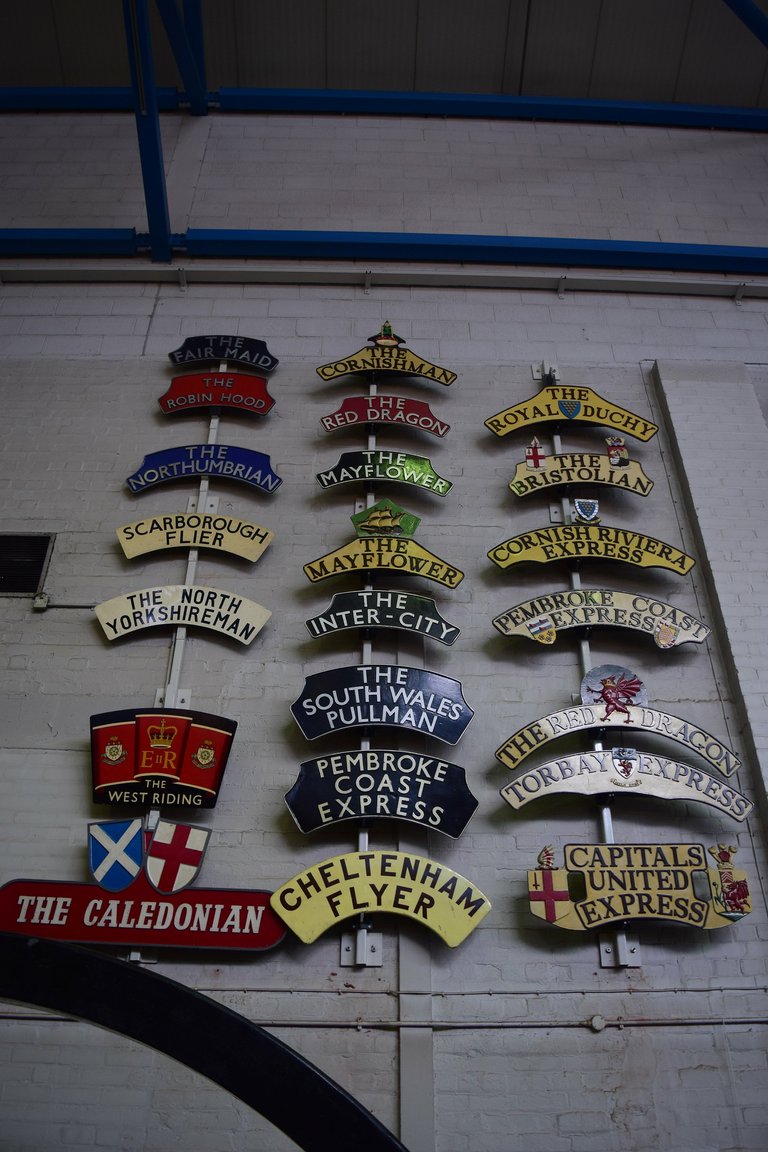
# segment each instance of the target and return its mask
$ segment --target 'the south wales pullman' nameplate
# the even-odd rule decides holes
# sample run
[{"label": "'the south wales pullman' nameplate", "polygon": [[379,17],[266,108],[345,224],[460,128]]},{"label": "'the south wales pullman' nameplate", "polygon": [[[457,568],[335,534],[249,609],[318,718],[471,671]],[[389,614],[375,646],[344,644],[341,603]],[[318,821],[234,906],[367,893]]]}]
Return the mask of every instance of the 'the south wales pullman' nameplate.
[{"label": "'the south wales pullman' nameplate", "polygon": [[316,474],[317,481],[324,489],[355,481],[395,481],[430,490],[440,496],[446,496],[453,486],[452,482],[440,477],[426,457],[406,453],[381,450],[343,453],[334,467]]},{"label": "'the south wales pullman' nameplate", "polygon": [[375,395],[371,397],[346,397],[336,411],[321,418],[320,424],[327,433],[352,425],[377,423],[417,429],[439,437],[445,437],[451,425],[437,419],[425,402],[398,396]]},{"label": "'the south wales pullman' nameplate", "polygon": [[273,893],[271,903],[273,910],[304,943],[311,943],[331,926],[356,914],[382,912],[398,914],[414,920],[435,932],[451,947],[458,946],[478,925],[491,909],[490,900],[462,876],[436,861],[409,853],[372,851],[347,854],[325,860],[293,878]]},{"label": "'the south wales pullman' nameplate", "polygon": [[456,373],[430,363],[403,346],[404,340],[394,333],[390,324],[386,321],[379,332],[368,338],[371,345],[345,358],[318,367],[316,371],[323,380],[328,381],[352,373],[379,373],[416,376],[449,386],[457,379]]},{"label": "'the south wales pullman' nameplate", "polygon": [[517,464],[514,477],[508,487],[520,498],[542,490],[578,483],[586,483],[616,487],[646,497],[653,487],[653,481],[647,477],[639,463],[627,459],[622,467],[613,465],[610,456],[584,453],[545,456],[536,449],[538,443],[535,439],[528,451],[534,451],[539,462],[535,467],[531,465],[531,456],[527,455],[526,461]]},{"label": "'the south wales pullman' nameplate", "polygon": [[317,637],[342,630],[354,628],[390,627],[413,632],[429,637],[445,645],[453,645],[461,630],[444,620],[432,599],[395,590],[363,590],[357,592],[339,593],[335,595],[329,607],[322,613],[306,621],[306,625],[311,635]]},{"label": "'the south wales pullman' nameplate", "polygon": [[236,555],[255,563],[275,537],[273,532],[254,523],[229,516],[205,513],[160,514],[130,523],[115,530],[124,553],[128,559],[156,551],[180,547],[212,549]]},{"label": "'the south wales pullman' nameplate", "polygon": [[526,771],[499,791],[511,808],[518,810],[538,798],[558,794],[601,795],[625,792],[664,799],[694,801],[707,805],[741,823],[750,815],[754,805],[746,797],[709,774],[697,768],[662,757],[643,753],[634,748],[618,747],[611,749],[572,755],[551,761]]},{"label": "'the south wales pullman' nameplate", "polygon": [[526,532],[502,542],[488,552],[488,556],[501,570],[521,562],[548,563],[561,560],[597,559],[622,562],[639,567],[657,567],[685,575],[694,567],[695,560],[673,546],[646,535],[629,530],[590,524],[571,524]]},{"label": "'the south wales pullman' nameplate", "polygon": [[552,422],[573,422],[594,424],[612,428],[642,441],[648,441],[658,431],[658,427],[651,422],[606,400],[589,388],[549,385],[533,397],[503,410],[485,421],[486,427],[497,436],[502,437],[519,429]]},{"label": "'the south wales pullman' nameplate", "polygon": [[190,807],[211,808],[215,806],[237,725],[235,721],[207,713],[175,709],[132,709],[97,714],[90,717],[93,802],[105,804],[144,804],[150,807]]},{"label": "'the south wales pullman' nameplate", "polygon": [[616,626],[651,635],[659,649],[666,650],[687,642],[702,643],[708,636],[711,630],[698,619],[661,601],[645,596],[606,589],[578,588],[549,593],[516,605],[492,620],[494,627],[505,636],[520,636],[547,645],[554,643],[560,631],[581,627]]},{"label": "'the south wales pullman' nameplate", "polygon": [[156,626],[197,626],[207,628],[232,638],[245,645],[249,645],[273,613],[255,602],[219,589],[192,585],[172,585],[144,589],[97,604],[94,610],[108,640],[114,640],[139,630]]},{"label": "'the south wales pullman' nameplate", "polygon": [[257,451],[223,444],[199,444],[172,448],[149,454],[145,457],[140,468],[126,479],[126,483],[132,492],[137,493],[160,484],[202,475],[240,482],[267,492],[275,491],[283,481],[272,469],[269,456]]},{"label": "'the south wales pullman' nameplate", "polygon": [[528,871],[528,894],[532,914],[563,929],[586,930],[637,920],[666,920],[704,929],[731,926],[751,911],[749,887],[744,871],[734,869],[732,861],[737,849],[732,845],[718,844],[708,849],[717,867],[709,869],[704,845],[689,844],[572,844],[564,847],[565,868],[555,868],[553,848],[547,845],[537,858],[541,868]]},{"label": "'the south wales pullman' nameplate", "polygon": [[274,405],[275,401],[267,392],[267,382],[263,377],[242,373],[201,373],[175,377],[166,393],[157,400],[164,414],[173,414],[191,409],[218,407],[233,409],[259,415],[266,415]]},{"label": "'the south wales pullman' nameplate", "polygon": [[238,336],[216,335],[189,336],[179,348],[169,353],[169,358],[174,365],[215,361],[224,362],[231,362],[268,372],[273,370],[280,361],[269,353],[266,343],[262,340]]},{"label": "'the south wales pullman' nameplate", "polygon": [[474,714],[464,699],[461,684],[457,681],[431,671],[405,666],[375,664],[343,667],[307,676],[301,695],[291,706],[291,711],[305,738],[312,740],[332,732],[363,726],[397,726],[431,735],[450,744],[457,743]]},{"label": "'the south wales pullman' nameplate", "polygon": [[308,833],[331,824],[351,819],[394,818],[404,820],[455,838],[460,836],[479,803],[467,787],[465,769],[432,756],[393,750],[372,749],[334,754],[301,763],[298,779],[285,797],[286,803],[301,832]]}]

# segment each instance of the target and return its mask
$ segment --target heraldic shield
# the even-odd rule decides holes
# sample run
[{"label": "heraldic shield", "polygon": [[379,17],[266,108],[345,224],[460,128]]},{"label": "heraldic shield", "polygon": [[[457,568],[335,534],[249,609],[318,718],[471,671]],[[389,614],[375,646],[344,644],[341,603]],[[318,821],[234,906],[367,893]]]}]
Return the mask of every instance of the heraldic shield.
[{"label": "heraldic shield", "polygon": [[130,820],[120,820],[90,823],[88,827],[89,864],[93,877],[100,886],[111,892],[121,891],[130,885],[140,873],[143,861],[143,827],[141,817]]},{"label": "heraldic shield", "polygon": [[196,826],[176,823],[160,819],[157,824],[147,851],[145,870],[151,884],[158,892],[167,895],[183,890],[196,878],[201,866],[210,835],[209,830]]},{"label": "heraldic shield", "polygon": [[531,912],[548,923],[558,923],[573,916],[574,910],[574,903],[570,895],[568,884],[568,869],[545,868],[528,871],[528,894]]}]

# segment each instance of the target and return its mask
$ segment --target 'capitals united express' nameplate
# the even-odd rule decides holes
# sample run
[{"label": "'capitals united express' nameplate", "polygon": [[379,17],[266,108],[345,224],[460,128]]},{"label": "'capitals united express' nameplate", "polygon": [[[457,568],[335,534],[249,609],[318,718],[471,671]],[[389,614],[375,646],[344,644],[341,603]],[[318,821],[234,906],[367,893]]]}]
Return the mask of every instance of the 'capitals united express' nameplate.
[{"label": "'capitals united express' nameplate", "polygon": [[551,422],[579,422],[611,427],[642,441],[648,441],[659,430],[656,425],[640,416],[613,404],[597,394],[591,388],[554,385],[549,385],[533,397],[510,407],[487,419],[484,423],[495,435],[502,437],[518,429]]},{"label": "'capitals united express' nameplate", "polygon": [[264,378],[244,373],[201,373],[175,377],[166,393],[158,399],[161,410],[168,415],[192,409],[215,407],[227,408],[259,415],[266,415],[274,405],[275,401],[267,392],[267,382]]},{"label": "'capitals united express' nameplate", "polygon": [[213,361],[234,362],[264,371],[272,371],[279,362],[277,358],[270,354],[266,344],[263,340],[239,336],[219,335],[189,336],[179,348],[169,353],[169,358],[174,365]]},{"label": "'capitals united express' nameplate", "polygon": [[252,562],[256,561],[274,539],[273,532],[254,523],[226,515],[206,513],[176,513],[158,515],[133,522],[115,530],[124,553],[129,559],[155,551],[180,547],[212,549],[237,555]]},{"label": "'capitals united express' nameplate", "polygon": [[453,486],[452,482],[438,475],[426,457],[400,452],[381,450],[343,453],[334,467],[316,474],[317,481],[324,489],[355,481],[393,481],[408,484],[429,490],[440,496],[446,496]]},{"label": "'capitals united express' nameplate", "polygon": [[157,626],[200,626],[233,638],[245,645],[249,645],[273,613],[255,602],[219,589],[193,585],[171,585],[139,590],[96,605],[94,610],[107,638],[113,640],[142,629]]},{"label": "'capitals united express' nameplate", "polygon": [[371,397],[346,397],[336,411],[321,418],[320,424],[327,433],[349,426],[363,423],[392,425],[417,429],[439,437],[444,437],[451,426],[435,417],[427,403],[399,396],[376,395]]},{"label": "'capitals united express' nameplate", "polygon": [[382,589],[334,594],[331,605],[322,613],[306,621],[306,625],[311,635],[319,636],[351,628],[368,628],[389,627],[414,632],[431,638],[445,645],[453,645],[461,630],[443,619],[433,599],[399,591]]},{"label": "'capitals united express' nameplate", "polygon": [[283,481],[272,469],[270,458],[263,453],[235,446],[220,444],[198,444],[167,449],[146,455],[140,468],[126,479],[126,483],[132,492],[137,493],[162,483],[203,475],[241,482],[267,492],[274,492]]}]

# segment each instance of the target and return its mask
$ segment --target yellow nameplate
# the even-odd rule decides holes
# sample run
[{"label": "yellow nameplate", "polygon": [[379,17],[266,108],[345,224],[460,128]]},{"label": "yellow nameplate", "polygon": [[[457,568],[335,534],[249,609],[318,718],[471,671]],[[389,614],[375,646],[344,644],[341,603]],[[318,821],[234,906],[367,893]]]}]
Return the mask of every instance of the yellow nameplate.
[{"label": "yellow nameplate", "polygon": [[407,348],[376,346],[366,347],[343,359],[320,366],[316,370],[323,380],[328,381],[350,373],[361,372],[387,372],[412,375],[432,380],[447,386],[452,384],[457,378],[457,374],[449,370],[428,362]]},{"label": "yellow nameplate", "polygon": [[639,567],[659,567],[687,575],[696,561],[678,549],[654,538],[630,530],[586,524],[572,524],[531,531],[504,541],[488,552],[489,558],[499,567],[504,569],[521,562],[547,563],[564,559],[601,559],[619,561]]},{"label": "yellow nameplate", "polygon": [[178,547],[215,549],[237,555],[253,562],[259,558],[274,538],[274,532],[247,521],[228,516],[205,513],[178,513],[155,516],[136,521],[115,530],[124,553],[129,559],[151,552]]},{"label": "yellow nameplate", "polygon": [[568,421],[595,424],[620,430],[642,441],[647,441],[658,431],[658,427],[645,419],[606,400],[589,388],[553,385],[546,387],[534,397],[501,411],[484,422],[491,432],[501,437],[519,429],[543,423]]},{"label": "yellow nameplate", "polygon": [[273,613],[255,602],[219,589],[192,585],[172,585],[161,587],[144,589],[97,604],[94,610],[107,638],[113,640],[142,629],[157,626],[197,626],[210,629],[235,639],[244,645],[249,645]]},{"label": "yellow nameplate", "polygon": [[334,552],[305,565],[303,569],[306,576],[313,583],[344,572],[374,569],[387,569],[420,576],[451,588],[456,587],[464,577],[464,573],[431,553],[412,539],[401,539],[383,536],[357,537]]}]

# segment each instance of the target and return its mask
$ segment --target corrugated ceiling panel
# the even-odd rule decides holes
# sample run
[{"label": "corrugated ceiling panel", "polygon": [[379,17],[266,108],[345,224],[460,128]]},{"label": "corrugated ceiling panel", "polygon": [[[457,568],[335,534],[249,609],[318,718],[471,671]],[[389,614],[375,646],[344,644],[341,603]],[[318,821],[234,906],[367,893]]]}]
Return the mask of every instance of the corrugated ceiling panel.
[{"label": "corrugated ceiling panel", "polygon": [[507,40],[508,0],[483,0],[472,5],[465,0],[419,0],[419,12],[416,53],[416,90],[423,91],[501,93],[504,73],[504,57]]},{"label": "corrugated ceiling panel", "polygon": [[672,101],[674,96],[680,58],[684,42],[691,0],[643,0],[611,0],[603,5],[597,34],[590,97],[597,99],[615,99],[620,91],[621,99],[645,101]]},{"label": "corrugated ceiling panel", "polygon": [[412,90],[414,81],[417,14],[418,5],[412,0],[392,0],[384,6],[377,0],[326,0],[328,13],[328,88],[341,88],[406,91]]},{"label": "corrugated ceiling panel", "polygon": [[[53,2],[53,15],[58,41],[64,84],[74,86],[106,86],[129,85],[130,77],[123,17],[121,4],[105,4],[99,0],[64,0],[64,3]],[[155,58],[159,61],[158,50],[162,29],[153,35],[155,47]]]},{"label": "corrugated ceiling panel", "polygon": [[22,7],[6,5],[3,14],[3,30],[0,39],[0,75],[2,84],[11,86],[58,85],[64,84],[52,11],[52,0],[27,0]]},{"label": "corrugated ceiling panel", "polygon": [[231,87],[240,86],[237,71],[234,0],[203,0],[202,7],[203,32],[205,48],[206,77],[209,90],[215,90],[222,86]]},{"label": "corrugated ceiling panel", "polygon": [[602,0],[582,0],[578,5],[569,0],[537,0],[530,8],[528,34],[523,71],[521,95],[584,98],[589,97],[594,46]]},{"label": "corrugated ceiling panel", "polygon": [[225,86],[322,88],[327,86],[326,67],[326,4],[321,0],[262,0],[258,3],[248,0],[236,0],[234,9],[236,42],[234,46],[237,62],[236,78],[223,79],[219,82]]},{"label": "corrugated ceiling panel", "polygon": [[507,37],[505,51],[505,61],[502,79],[502,95],[519,95],[521,91],[522,76],[526,52],[526,31],[528,19],[529,0],[509,0]]},{"label": "corrugated ceiling panel", "polygon": [[740,20],[719,0],[695,0],[675,95],[676,100],[683,102],[766,107],[766,67],[768,63],[768,51]]}]

